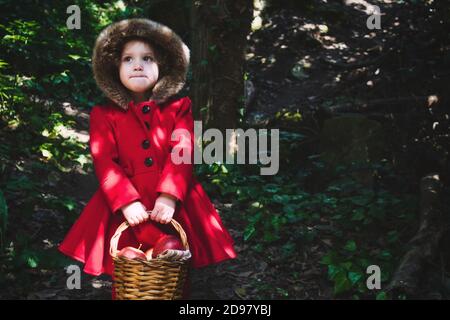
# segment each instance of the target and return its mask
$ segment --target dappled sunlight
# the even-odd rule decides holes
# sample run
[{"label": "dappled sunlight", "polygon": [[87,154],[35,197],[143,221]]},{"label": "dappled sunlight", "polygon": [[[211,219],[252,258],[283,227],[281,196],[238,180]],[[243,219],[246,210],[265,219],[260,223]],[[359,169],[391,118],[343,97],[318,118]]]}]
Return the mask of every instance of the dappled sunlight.
[{"label": "dappled sunlight", "polygon": [[212,226],[217,230],[219,231],[223,231],[223,228],[219,225],[221,224],[217,221],[216,217],[215,217],[211,215],[209,219],[211,221],[209,221]]},{"label": "dappled sunlight", "polygon": [[119,172],[115,169],[111,169],[104,172],[104,179],[105,180],[101,181],[104,192],[108,192],[110,190],[114,189],[119,183],[122,177],[121,173]]},{"label": "dappled sunlight", "polygon": [[229,255],[231,257],[235,257],[236,255],[236,254],[233,247],[232,247],[228,245],[224,246],[223,248],[227,255]]},{"label": "dappled sunlight", "polygon": [[156,129],[156,134],[157,138],[162,140],[166,138],[166,136],[163,129],[162,128],[158,126]]},{"label": "dappled sunlight", "polygon": [[64,138],[67,139],[72,139],[78,141],[82,143],[87,143],[89,140],[89,134],[86,132],[79,132],[75,129],[69,128],[63,125],[60,125],[54,128],[56,132]]},{"label": "dappled sunlight", "polygon": [[90,149],[93,156],[99,155],[100,153],[100,146],[101,148],[99,141],[92,141],[91,139],[90,145]]},{"label": "dappled sunlight", "polygon": [[173,131],[170,137],[169,145],[173,145],[170,156],[173,163],[177,164],[181,163],[193,165],[194,161],[194,156],[195,138],[194,133],[184,128],[180,128]]},{"label": "dappled sunlight", "polygon": [[364,0],[344,0],[344,4],[348,6],[356,5],[355,8],[356,9],[369,15],[374,14],[372,13],[376,12],[376,6],[371,4],[368,2]]},{"label": "dappled sunlight", "polygon": [[166,134],[163,129],[159,126],[155,128],[155,136],[151,137],[153,138],[153,143],[156,147],[161,148],[161,146],[160,141],[164,141],[166,138]]},{"label": "dappled sunlight", "polygon": [[434,104],[435,104],[439,102],[439,99],[437,95],[430,95],[429,97],[428,95],[427,104],[428,102],[428,107],[430,107]]}]

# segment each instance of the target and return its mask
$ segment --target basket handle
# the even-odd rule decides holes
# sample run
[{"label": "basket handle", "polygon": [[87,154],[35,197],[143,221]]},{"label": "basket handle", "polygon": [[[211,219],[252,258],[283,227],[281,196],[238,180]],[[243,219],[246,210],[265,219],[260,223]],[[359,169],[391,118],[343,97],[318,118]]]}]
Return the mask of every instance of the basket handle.
[{"label": "basket handle", "polygon": [[[117,229],[110,242],[110,255],[115,258],[117,255],[119,251],[117,249],[119,240],[122,233],[123,232],[129,227],[129,223],[125,220]],[[181,238],[182,243],[185,248],[185,250],[189,250],[189,246],[185,232],[182,227],[175,219],[171,219],[171,221],[170,222],[175,229],[179,234]],[[152,210],[149,210],[145,211],[149,214],[151,214]]]}]

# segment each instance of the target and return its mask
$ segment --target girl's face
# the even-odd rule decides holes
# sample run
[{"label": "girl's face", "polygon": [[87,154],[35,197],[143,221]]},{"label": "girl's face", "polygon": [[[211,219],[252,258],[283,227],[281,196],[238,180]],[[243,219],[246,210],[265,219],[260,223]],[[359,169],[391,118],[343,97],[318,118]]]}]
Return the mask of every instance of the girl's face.
[{"label": "girl's face", "polygon": [[135,97],[143,95],[156,84],[159,75],[159,71],[154,50],[147,43],[137,40],[133,40],[126,43],[122,51],[120,65],[119,69],[120,79],[123,85],[132,92]]}]

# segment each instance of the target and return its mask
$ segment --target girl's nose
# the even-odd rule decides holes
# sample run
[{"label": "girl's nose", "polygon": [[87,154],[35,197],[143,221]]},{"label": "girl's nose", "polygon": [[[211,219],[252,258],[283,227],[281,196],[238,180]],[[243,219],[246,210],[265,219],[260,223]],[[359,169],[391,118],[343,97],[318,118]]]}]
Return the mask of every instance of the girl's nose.
[{"label": "girl's nose", "polygon": [[134,70],[142,70],[143,69],[141,63],[136,63],[134,66]]}]

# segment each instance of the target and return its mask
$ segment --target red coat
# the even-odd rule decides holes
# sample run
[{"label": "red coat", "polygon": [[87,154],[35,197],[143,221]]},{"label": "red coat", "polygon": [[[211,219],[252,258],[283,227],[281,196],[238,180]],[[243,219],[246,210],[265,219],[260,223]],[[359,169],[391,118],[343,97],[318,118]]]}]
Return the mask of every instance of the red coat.
[{"label": "red coat", "polygon": [[[160,193],[167,193],[176,197],[178,201],[174,217],[182,226],[186,233],[192,254],[192,267],[200,267],[236,257],[232,239],[222,223],[221,219],[201,185],[192,174],[193,164],[173,164],[169,154],[177,144],[190,149],[193,160],[194,133],[191,100],[186,97],[159,106],[152,100],[136,104],[130,103],[127,111],[113,105],[95,106],[90,113],[90,149],[100,187],[92,197],[59,247],[61,252],[86,264],[83,271],[93,275],[112,274],[113,266],[109,251],[110,240],[116,229],[125,220],[120,208],[136,200],[140,200],[148,210],[152,210],[156,199]],[[128,229],[122,234],[119,244],[119,249],[125,246],[137,247],[142,243],[144,250],[152,246],[163,232],[170,232],[170,225],[164,225],[150,220],[142,224]],[[191,135],[191,140],[181,138],[171,142],[171,132],[178,128],[188,129]]]}]

